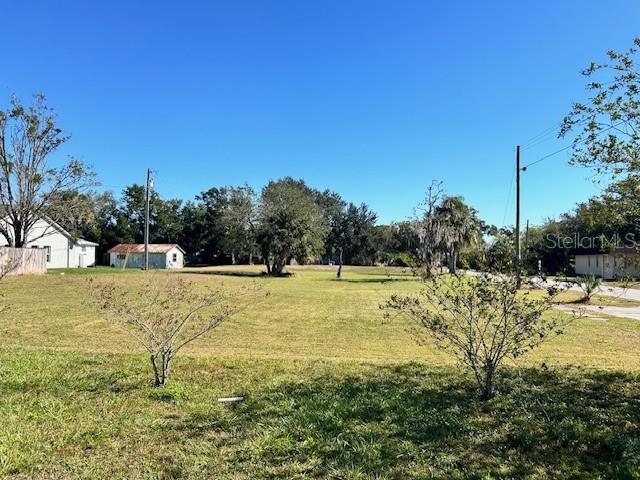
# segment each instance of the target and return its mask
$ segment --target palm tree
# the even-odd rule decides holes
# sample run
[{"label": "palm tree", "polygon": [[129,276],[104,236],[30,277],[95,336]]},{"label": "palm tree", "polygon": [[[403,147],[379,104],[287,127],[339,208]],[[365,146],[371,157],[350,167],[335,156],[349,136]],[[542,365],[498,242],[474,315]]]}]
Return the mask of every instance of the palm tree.
[{"label": "palm tree", "polygon": [[453,196],[444,198],[437,212],[437,218],[440,225],[441,239],[442,248],[446,253],[448,260],[448,265],[450,273],[456,274],[458,258],[461,250],[466,246],[476,243],[480,237],[480,223],[476,211],[465,203],[462,197]]}]

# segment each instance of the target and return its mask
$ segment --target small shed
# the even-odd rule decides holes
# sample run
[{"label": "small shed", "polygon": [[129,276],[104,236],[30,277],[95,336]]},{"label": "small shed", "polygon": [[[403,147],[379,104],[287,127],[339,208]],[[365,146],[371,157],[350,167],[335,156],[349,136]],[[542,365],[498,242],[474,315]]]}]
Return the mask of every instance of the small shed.
[{"label": "small shed", "polygon": [[577,275],[594,275],[602,278],[606,280],[612,280],[618,278],[627,277],[640,278],[640,254],[635,248],[629,247],[620,247],[608,249],[578,249],[573,252],[575,260],[574,270]]},{"label": "small shed", "polygon": [[[175,269],[184,267],[184,260],[185,252],[178,244],[148,244],[149,260],[149,269]],[[144,244],[119,244],[108,250],[109,258],[109,263],[111,267],[123,269],[126,268],[135,268],[140,269],[144,267],[144,254],[145,248]]]}]

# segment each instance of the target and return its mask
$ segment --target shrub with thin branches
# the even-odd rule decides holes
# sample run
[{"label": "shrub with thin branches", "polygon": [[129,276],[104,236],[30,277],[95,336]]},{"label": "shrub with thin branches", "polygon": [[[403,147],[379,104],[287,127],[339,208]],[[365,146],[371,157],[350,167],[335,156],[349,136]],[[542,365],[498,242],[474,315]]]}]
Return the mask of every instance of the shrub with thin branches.
[{"label": "shrub with thin branches", "polygon": [[436,277],[427,282],[418,296],[393,295],[381,308],[387,310],[387,315],[393,311],[409,317],[425,328],[436,341],[437,346],[454,355],[461,364],[472,371],[479,388],[481,399],[491,399],[495,394],[495,381],[496,373],[505,359],[515,359],[542,343],[549,335],[561,332],[561,316],[547,314],[553,299],[560,291],[554,287],[550,288],[544,298],[536,297],[530,292],[519,292],[514,279],[485,276],[475,278],[465,277]]},{"label": "shrub with thin branches", "polygon": [[99,281],[94,278],[89,280],[93,295],[98,301],[100,307],[105,311],[143,346],[148,352],[153,375],[153,385],[157,387],[165,385],[169,377],[171,361],[184,347],[213,330],[230,317],[245,308],[264,294],[259,286],[246,287],[234,289],[207,286],[199,289],[191,282],[172,274],[159,274],[149,274],[138,288],[134,288],[129,285],[108,281]]}]

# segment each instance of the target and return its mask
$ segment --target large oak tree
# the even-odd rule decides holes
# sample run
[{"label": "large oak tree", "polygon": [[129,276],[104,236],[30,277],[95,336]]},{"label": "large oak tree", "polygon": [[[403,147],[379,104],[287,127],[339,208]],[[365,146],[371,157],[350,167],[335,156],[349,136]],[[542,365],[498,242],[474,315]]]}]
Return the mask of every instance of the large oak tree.
[{"label": "large oak tree", "polygon": [[301,262],[307,262],[312,256],[321,255],[328,229],[322,210],[315,200],[313,190],[308,187],[303,180],[297,180],[287,177],[276,181],[271,181],[262,190],[259,204],[257,237],[268,272],[273,275],[281,275],[288,261],[293,258]]}]

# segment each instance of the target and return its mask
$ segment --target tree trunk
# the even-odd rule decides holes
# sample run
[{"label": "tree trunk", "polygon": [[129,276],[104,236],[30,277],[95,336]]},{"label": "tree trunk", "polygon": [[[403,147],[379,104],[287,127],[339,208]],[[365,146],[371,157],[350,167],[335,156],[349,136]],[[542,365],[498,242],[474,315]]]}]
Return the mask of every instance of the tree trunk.
[{"label": "tree trunk", "polygon": [[21,221],[13,221],[13,247],[18,248],[23,248],[25,244],[25,240],[23,233],[23,225]]},{"label": "tree trunk", "polygon": [[448,261],[449,273],[454,274],[458,273],[457,272],[457,255],[455,249],[452,247],[449,253],[448,257]]},{"label": "tree trunk", "polygon": [[276,276],[282,275],[283,272],[285,267],[285,261],[281,259],[275,260],[271,268],[270,274]]},{"label": "tree trunk", "polygon": [[170,362],[172,358],[172,353],[173,352],[169,351],[163,355],[163,360],[162,381],[162,385],[165,385],[168,381],[170,369]]},{"label": "tree trunk", "polygon": [[488,365],[485,369],[485,373],[484,384],[482,385],[481,400],[489,400],[495,396],[494,383],[494,378],[495,370],[492,365]]},{"label": "tree trunk", "polygon": [[234,250],[233,252],[232,250],[231,255],[232,265],[235,265],[236,263],[236,258]]},{"label": "tree trunk", "polygon": [[171,355],[171,351],[163,352],[159,354],[151,354],[150,359],[154,375],[154,387],[160,387],[165,385],[168,381],[170,367]]},{"label": "tree trunk", "polygon": [[253,265],[253,255],[250,251],[249,256],[249,260],[248,258],[249,264],[249,265]]},{"label": "tree trunk", "polygon": [[157,358],[155,354],[151,354],[150,357],[150,361],[151,363],[154,376],[154,387],[157,387],[161,385],[160,380],[160,373],[159,368],[157,362]]},{"label": "tree trunk", "polygon": [[341,278],[341,271],[343,263],[343,252],[341,249],[339,257],[339,267],[337,271],[336,278]]}]

